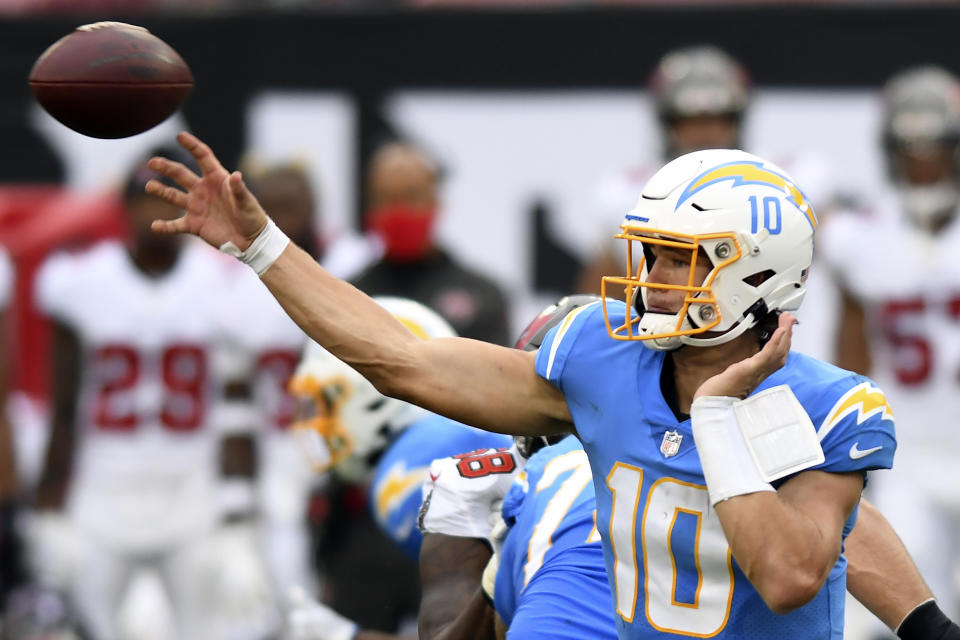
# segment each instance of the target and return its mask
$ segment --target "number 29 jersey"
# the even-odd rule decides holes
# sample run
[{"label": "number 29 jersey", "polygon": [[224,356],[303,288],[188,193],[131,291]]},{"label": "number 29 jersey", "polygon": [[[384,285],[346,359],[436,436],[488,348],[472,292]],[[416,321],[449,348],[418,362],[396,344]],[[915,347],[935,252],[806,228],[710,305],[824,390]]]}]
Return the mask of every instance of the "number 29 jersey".
[{"label": "number 29 jersey", "polygon": [[75,426],[77,435],[68,508],[82,528],[104,542],[135,550],[148,550],[182,540],[209,527],[215,515],[213,492],[217,475],[217,439],[210,426],[212,410],[220,395],[214,369],[224,304],[216,292],[223,289],[224,260],[210,248],[187,241],[171,271],[153,278],[136,269],[124,245],[110,240],[78,254],[57,254],[44,263],[36,281],[38,305],[46,314],[76,333],[80,348],[79,381]]},{"label": "number 29 jersey", "polygon": [[[665,355],[635,342],[615,341],[608,336],[600,303],[576,309],[548,334],[537,355],[537,373],[564,392],[578,435],[589,458],[597,500],[597,524],[602,536],[607,573],[614,597],[618,633],[621,638],[706,637],[766,640],[775,636],[838,640],[842,638],[846,559],[841,555],[823,588],[810,603],[784,616],[769,610],[733,558],[715,510],[711,507],[689,420],[679,422],[662,396],[660,381]],[[785,383],[790,386],[817,428],[826,461],[813,469],[836,473],[891,467],[895,448],[892,411],[882,392],[870,380],[792,351],[785,366],[766,379],[755,392]],[[611,316],[623,317],[624,305],[609,302]],[[853,528],[856,511],[845,524],[844,537]]]}]

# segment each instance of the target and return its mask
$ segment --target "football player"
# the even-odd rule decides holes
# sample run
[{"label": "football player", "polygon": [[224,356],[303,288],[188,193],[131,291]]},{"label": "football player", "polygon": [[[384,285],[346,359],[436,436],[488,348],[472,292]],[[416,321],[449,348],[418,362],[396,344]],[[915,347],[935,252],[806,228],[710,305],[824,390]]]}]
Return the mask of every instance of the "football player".
[{"label": "football player", "polygon": [[409,400],[434,412],[494,431],[530,435],[577,433],[592,467],[601,535],[620,637],[712,635],[717,637],[764,638],[784,633],[819,639],[842,634],[845,561],[840,554],[844,537],[853,526],[866,470],[891,467],[895,446],[892,413],[882,391],[868,379],[789,351],[794,311],[801,304],[817,218],[799,188],[777,166],[742,151],[714,150],[682,155],[655,174],[620,227],[628,248],[627,275],[605,277],[603,286],[625,292],[626,302],[602,302],[579,309],[549,333],[537,355],[458,338],[421,341],[369,298],[326,272],[275,227],[237,173],[227,173],[206,144],[183,132],[178,139],[200,164],[200,176],[177,162],[154,157],[150,166],[176,181],[185,191],[151,181],[147,191],[187,210],[183,218],[154,222],[157,233],[192,232],[251,266],[285,309],[310,337],[365,376],[385,395]]},{"label": "football player", "polygon": [[[53,359],[52,424],[45,469],[37,490],[37,511],[33,520],[34,557],[38,571],[69,589],[87,630],[100,640],[120,637],[117,614],[133,576],[144,568],[155,569],[166,588],[180,638],[218,638],[267,608],[259,563],[254,552],[250,450],[237,427],[217,424],[227,373],[221,371],[222,314],[232,308],[229,299],[218,295],[229,279],[232,266],[202,244],[152,234],[148,227],[154,218],[173,219],[182,214],[179,207],[143,195],[143,185],[156,175],[144,163],[131,171],[122,194],[129,221],[129,242],[107,241],[81,253],[54,255],[43,265],[37,279],[37,301],[53,323]],[[221,620],[215,616],[228,604],[234,607]]]},{"label": "football player", "polygon": [[960,258],[953,244],[960,234],[957,212],[960,201],[960,85],[955,77],[943,69],[928,66],[910,69],[892,77],[883,90],[883,145],[891,192],[870,212],[838,216],[824,229],[821,247],[844,292],[837,348],[839,365],[872,376],[882,384],[899,417],[898,439],[901,443],[896,472],[878,475],[871,487],[872,497],[895,526],[946,611],[955,617],[960,610],[960,599],[954,578],[960,553],[956,532],[960,516],[960,497],[954,489],[960,481],[956,458],[960,453],[960,439],[952,425],[959,407],[958,378],[960,359]]},{"label": "football player", "polygon": [[[317,344],[310,342],[289,384],[293,395],[301,401],[301,414],[292,427],[317,472],[333,468],[337,476],[350,484],[369,487],[367,503],[378,526],[413,561],[419,557],[422,538],[417,526],[417,517],[421,501],[421,485],[426,478],[431,461],[454,454],[482,449],[508,447],[513,443],[508,437],[475,429],[429,413],[408,403],[382,395],[362,376]],[[424,305],[402,298],[380,297],[373,299],[420,340],[453,337],[456,333],[444,319]],[[364,602],[349,602],[349,598],[340,597],[335,607],[353,619],[361,619],[357,609],[369,608],[368,601],[377,601],[369,586]],[[334,592],[346,591],[347,586],[334,584]],[[409,594],[412,585],[405,584],[401,587]],[[474,464],[469,458],[464,464]]]},{"label": "football player", "polygon": [[[240,389],[233,405],[233,421],[257,425],[257,509],[262,530],[265,556],[278,593],[284,594],[295,585],[313,588],[315,579],[311,570],[310,541],[307,526],[307,509],[314,476],[288,430],[293,418],[295,402],[286,389],[307,339],[248,270],[237,272],[232,293],[235,302],[227,332],[229,342],[242,357],[237,368],[245,372],[246,389]],[[312,186],[304,169],[296,164],[280,164],[251,170],[251,187],[282,229],[315,258],[321,258],[321,248],[315,229],[317,204]]]}]

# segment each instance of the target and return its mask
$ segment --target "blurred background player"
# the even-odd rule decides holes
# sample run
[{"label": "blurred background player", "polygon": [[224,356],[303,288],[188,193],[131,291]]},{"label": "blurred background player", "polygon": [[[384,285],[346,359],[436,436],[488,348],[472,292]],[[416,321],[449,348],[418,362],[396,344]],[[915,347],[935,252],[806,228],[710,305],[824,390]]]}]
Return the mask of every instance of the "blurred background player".
[{"label": "blurred background player", "polygon": [[461,336],[507,345],[509,337],[507,304],[501,290],[489,279],[458,263],[434,238],[441,207],[438,191],[440,177],[436,165],[423,151],[406,142],[392,142],[382,146],[374,153],[367,169],[366,186],[367,210],[364,217],[365,225],[382,239],[384,255],[352,281],[368,295],[391,295],[413,299],[439,312]]},{"label": "blurred background player", "polygon": [[[284,595],[295,584],[312,590],[315,586],[308,520],[310,493],[316,479],[288,430],[294,416],[295,402],[287,391],[287,385],[308,339],[263,287],[253,272],[237,268],[232,318],[243,319],[242,325],[231,322],[228,341],[241,353],[247,387],[245,400],[236,401],[232,420],[257,426],[257,506],[266,558],[277,592]],[[260,167],[249,161],[245,173],[251,181],[251,187],[282,230],[319,261],[324,253],[316,231],[320,205],[305,168],[293,162]]]},{"label": "blurred background player", "polygon": [[228,372],[221,372],[221,317],[232,310],[230,299],[220,296],[227,266],[218,254],[188,239],[159,237],[148,230],[152,219],[178,217],[181,210],[143,193],[144,183],[155,175],[143,164],[131,171],[122,193],[129,224],[129,242],[107,241],[81,253],[54,255],[42,268],[36,282],[38,304],[53,322],[52,427],[45,468],[38,487],[32,527],[32,558],[41,578],[69,590],[87,631],[98,640],[120,638],[118,613],[132,579],[144,568],[154,569],[165,586],[178,638],[258,637],[269,625],[267,584],[255,552],[252,531],[252,448],[234,424],[221,435],[215,423]]},{"label": "blurred background player", "polygon": [[[366,495],[343,491],[334,501],[321,548],[321,561],[328,584],[328,597],[324,598],[336,611],[359,623],[362,628],[392,631],[402,627],[404,617],[412,624],[419,605],[415,565],[423,539],[416,524],[421,500],[421,487],[433,459],[475,450],[511,446],[511,438],[478,430],[426,412],[407,403],[383,396],[357,372],[311,341],[291,382],[292,392],[300,399],[303,413],[293,427],[300,438],[322,435],[323,445],[307,449],[316,469],[334,468],[338,481],[367,488]],[[456,335],[451,326],[435,312],[412,300],[382,297],[375,300],[422,340]],[[373,522],[382,532],[372,531],[366,523]],[[350,499],[357,504],[336,504]],[[396,544],[385,544],[384,535]]]},{"label": "blurred background player", "polygon": [[875,474],[869,494],[893,523],[947,613],[955,617],[959,609],[955,573],[960,555],[960,496],[956,491],[960,478],[956,461],[960,451],[960,438],[955,427],[959,405],[958,374],[960,367],[960,258],[956,248],[960,238],[957,209],[960,198],[960,88],[955,77],[939,67],[916,67],[891,78],[883,91],[883,147],[892,191],[869,213],[836,216],[824,230],[821,247],[842,289],[842,314],[837,344],[838,365],[872,376],[882,385],[897,413],[899,446],[895,471]]},{"label": "blurred background player", "polygon": [[[679,48],[665,53],[648,79],[648,88],[656,113],[661,135],[661,154],[664,163],[686,153],[707,149],[743,149],[745,145],[745,123],[753,92],[750,76],[741,63],[719,48],[707,44]],[[593,256],[586,264],[580,276],[578,289],[583,292],[600,293],[600,280],[603,275],[623,271],[623,250],[610,235],[609,230],[618,228],[625,213],[633,208],[645,184],[662,163],[655,166],[636,167],[611,175],[599,184],[595,211],[597,235]],[[827,336],[833,336],[834,292],[828,279],[818,279],[818,284],[807,289],[807,296],[798,317],[803,328],[794,333],[793,349],[828,361],[832,346]],[[806,188],[805,194],[814,204],[821,221],[828,212],[836,196],[829,178],[829,169],[819,156],[799,150],[786,157],[775,157],[775,161]]]}]

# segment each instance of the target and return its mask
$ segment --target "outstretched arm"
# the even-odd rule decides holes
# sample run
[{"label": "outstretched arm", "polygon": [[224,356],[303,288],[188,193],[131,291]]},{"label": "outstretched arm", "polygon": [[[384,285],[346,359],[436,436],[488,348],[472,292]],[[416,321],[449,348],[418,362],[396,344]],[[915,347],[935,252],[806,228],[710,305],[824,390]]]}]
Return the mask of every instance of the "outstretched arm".
[{"label": "outstretched arm", "polygon": [[[290,243],[260,278],[294,321],[314,340],[369,379],[382,393],[417,404],[435,412],[492,431],[532,435],[561,433],[573,431],[568,409],[561,392],[535,374],[534,355],[466,339],[440,339],[422,342],[362,292],[326,272],[305,252]],[[245,185],[239,172],[227,173],[206,144],[184,132],[177,139],[195,158],[203,174],[198,176],[182,164],[157,157],[150,161],[151,168],[175,180],[185,192],[151,180],[146,191],[186,210],[186,214],[175,221],[154,221],[153,230],[162,233],[193,233],[219,249],[228,243],[245,252],[265,229],[270,232],[267,215]]]}]

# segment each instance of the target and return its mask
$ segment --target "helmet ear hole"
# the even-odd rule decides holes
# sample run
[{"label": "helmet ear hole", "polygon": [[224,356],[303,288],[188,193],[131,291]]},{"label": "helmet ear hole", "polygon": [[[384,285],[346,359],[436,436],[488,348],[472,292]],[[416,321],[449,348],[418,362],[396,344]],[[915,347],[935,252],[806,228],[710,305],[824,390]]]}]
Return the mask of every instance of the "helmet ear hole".
[{"label": "helmet ear hole", "polygon": [[386,404],[387,398],[382,396],[375,399],[371,402],[366,405],[365,410],[370,412],[378,410]]},{"label": "helmet ear hole", "polygon": [[776,275],[776,272],[770,269],[764,271],[752,274],[742,279],[744,283],[755,288],[760,286],[764,282]]}]

